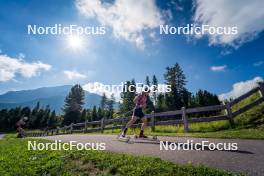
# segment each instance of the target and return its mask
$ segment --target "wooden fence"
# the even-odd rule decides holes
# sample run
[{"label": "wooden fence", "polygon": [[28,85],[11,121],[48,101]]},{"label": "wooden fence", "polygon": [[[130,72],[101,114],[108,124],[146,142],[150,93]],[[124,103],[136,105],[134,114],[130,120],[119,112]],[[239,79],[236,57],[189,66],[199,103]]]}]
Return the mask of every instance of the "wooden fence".
[{"label": "wooden fence", "polygon": [[[155,126],[159,125],[169,125],[184,124],[184,133],[189,131],[188,123],[201,122],[207,122],[223,120],[229,120],[231,126],[235,125],[234,124],[234,118],[240,114],[264,102],[264,83],[259,83],[259,86],[253,89],[239,97],[225,104],[211,106],[192,108],[187,109],[183,106],[181,110],[162,112],[147,114],[146,113],[146,117],[150,120],[147,125],[151,127],[152,131],[155,131]],[[84,132],[82,133],[99,132],[103,132],[104,130],[119,129],[123,128],[126,123],[131,117],[120,117],[122,118],[108,119],[103,118],[99,121],[94,121],[90,122],[86,121],[82,123],[71,124],[71,125],[42,132],[35,132],[27,133],[28,136],[42,136],[64,134],[79,133]],[[234,105],[249,97],[258,92],[260,93],[260,98],[244,106],[239,109],[234,111]],[[192,114],[202,113],[205,112],[225,112],[223,113],[219,113],[215,116],[205,117],[192,117]],[[161,119],[165,117],[171,117],[171,120],[163,120]],[[139,126],[139,124],[132,125],[135,127]],[[176,116],[180,116],[180,118],[175,118]],[[160,120],[157,120],[158,117]]]}]

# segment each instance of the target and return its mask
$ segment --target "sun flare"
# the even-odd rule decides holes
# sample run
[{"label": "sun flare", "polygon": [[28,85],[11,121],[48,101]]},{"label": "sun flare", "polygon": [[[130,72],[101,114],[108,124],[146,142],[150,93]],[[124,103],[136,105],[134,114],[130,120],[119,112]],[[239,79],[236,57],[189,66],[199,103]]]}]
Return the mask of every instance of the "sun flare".
[{"label": "sun flare", "polygon": [[84,46],[84,41],[82,37],[78,35],[70,35],[69,37],[68,35],[67,41],[68,47],[75,50],[80,49],[82,49]]}]

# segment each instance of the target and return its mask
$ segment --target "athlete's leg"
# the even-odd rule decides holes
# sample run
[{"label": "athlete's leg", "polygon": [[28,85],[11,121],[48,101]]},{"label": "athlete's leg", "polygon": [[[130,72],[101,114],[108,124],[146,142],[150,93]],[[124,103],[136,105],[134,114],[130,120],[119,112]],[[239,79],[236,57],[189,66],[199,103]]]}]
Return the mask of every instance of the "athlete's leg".
[{"label": "athlete's leg", "polygon": [[142,122],[141,129],[139,137],[146,137],[144,134],[144,130],[147,125],[148,122],[146,117],[142,117],[141,120]]},{"label": "athlete's leg", "polygon": [[17,137],[20,138],[22,137],[21,129],[23,128],[19,127],[17,129],[18,134]]},{"label": "athlete's leg", "polygon": [[128,128],[136,122],[137,118],[138,117],[133,116],[132,117],[128,123],[126,124],[126,128]]},{"label": "athlete's leg", "polygon": [[125,128],[124,129],[122,133],[122,135],[124,138],[129,127],[133,125],[137,119],[137,117],[136,116],[132,116],[132,117],[128,123],[127,123]]},{"label": "athlete's leg", "polygon": [[141,119],[142,122],[141,129],[142,130],[144,131],[144,129],[147,125],[147,119],[148,118],[144,117],[142,118]]}]

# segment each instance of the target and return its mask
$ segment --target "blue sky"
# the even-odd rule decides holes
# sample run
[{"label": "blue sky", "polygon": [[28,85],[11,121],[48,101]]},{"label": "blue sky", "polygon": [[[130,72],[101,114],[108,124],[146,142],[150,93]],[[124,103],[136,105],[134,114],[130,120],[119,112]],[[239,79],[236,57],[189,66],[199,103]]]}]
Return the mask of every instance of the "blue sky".
[{"label": "blue sky", "polygon": [[[146,75],[156,75],[160,83],[164,83],[163,76],[166,66],[170,66],[178,62],[182,67],[187,77],[189,91],[195,92],[199,89],[205,89],[217,94],[229,92],[234,84],[238,83],[245,87],[245,83],[256,78],[260,79],[264,77],[264,47],[263,43],[264,17],[263,9],[264,3],[256,0],[250,2],[218,0],[213,5],[210,0],[165,1],[143,0],[136,4],[131,0],[124,1],[120,0],[107,1],[93,0],[48,0],[44,1],[38,0],[27,0],[7,1],[1,0],[0,13],[0,94],[11,90],[18,90],[78,83],[83,85],[92,82],[100,82],[106,84],[115,84],[135,78],[138,83],[144,81]],[[58,23],[66,26],[71,24],[83,26],[106,26],[106,35],[86,35],[81,37],[82,44],[80,48],[69,47],[70,41],[66,35],[27,35],[27,27],[34,24],[40,26],[53,26]],[[189,23],[196,23],[223,26],[238,26],[238,35],[230,36],[205,34],[201,36],[173,35],[167,35],[159,34],[159,28],[161,24],[173,26],[183,26]]]}]

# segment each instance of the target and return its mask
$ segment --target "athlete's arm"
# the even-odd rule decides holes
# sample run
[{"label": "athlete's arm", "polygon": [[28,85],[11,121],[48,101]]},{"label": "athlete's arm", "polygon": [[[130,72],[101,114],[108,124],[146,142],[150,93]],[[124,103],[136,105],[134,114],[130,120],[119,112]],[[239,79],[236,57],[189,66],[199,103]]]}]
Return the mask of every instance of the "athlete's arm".
[{"label": "athlete's arm", "polygon": [[133,101],[136,105],[137,104],[138,98],[138,96],[136,96]]}]

